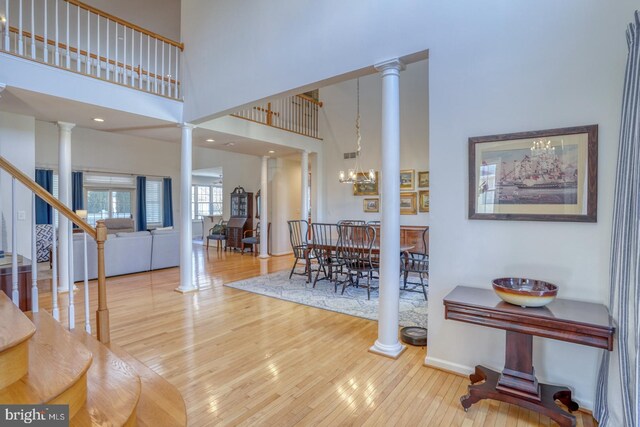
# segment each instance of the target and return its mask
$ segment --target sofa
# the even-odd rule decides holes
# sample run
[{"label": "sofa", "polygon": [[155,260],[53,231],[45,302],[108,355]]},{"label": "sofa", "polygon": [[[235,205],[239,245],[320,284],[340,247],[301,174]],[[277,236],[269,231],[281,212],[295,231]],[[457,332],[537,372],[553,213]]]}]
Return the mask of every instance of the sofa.
[{"label": "sofa", "polygon": [[113,234],[129,232],[135,232],[135,227],[134,220],[130,218],[108,218],[104,219],[104,223],[107,229],[107,234]]},{"label": "sofa", "polygon": [[[134,232],[119,232],[115,234],[109,234],[105,243],[105,275],[109,277],[166,268],[179,266],[179,232],[174,230],[155,230],[151,232],[146,231]],[[73,259],[74,281],[84,281],[84,264],[83,233],[74,234],[73,253]],[[91,238],[87,237],[87,259],[88,279],[97,279],[97,243]]]}]

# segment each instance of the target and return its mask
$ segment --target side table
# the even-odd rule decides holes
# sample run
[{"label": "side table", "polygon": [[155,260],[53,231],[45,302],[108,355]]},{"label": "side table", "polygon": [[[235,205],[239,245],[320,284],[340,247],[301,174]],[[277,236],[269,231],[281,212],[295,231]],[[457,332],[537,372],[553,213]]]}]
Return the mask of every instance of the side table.
[{"label": "side table", "polygon": [[458,286],[444,298],[445,318],[505,330],[506,334],[505,366],[501,373],[479,365],[470,376],[469,393],[460,399],[465,412],[473,404],[483,399],[494,399],[517,405],[546,415],[562,426],[576,426],[575,417],[558,406],[555,401],[561,401],[572,413],[580,408],[572,399],[571,389],[538,383],[533,365],[532,345],[534,336],[554,339],[609,350],[613,350],[613,336],[615,331],[607,309],[604,305],[570,300],[558,299],[543,308],[524,308],[503,302],[491,289],[487,289]]}]

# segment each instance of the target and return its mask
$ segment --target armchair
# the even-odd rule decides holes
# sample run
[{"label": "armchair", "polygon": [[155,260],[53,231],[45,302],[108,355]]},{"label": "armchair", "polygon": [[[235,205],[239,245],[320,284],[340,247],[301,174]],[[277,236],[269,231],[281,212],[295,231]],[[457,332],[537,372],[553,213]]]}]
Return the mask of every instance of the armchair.
[{"label": "armchair", "polygon": [[207,236],[206,237],[206,245],[207,251],[209,248],[209,241],[213,240],[217,242],[216,247],[217,250],[222,250],[224,241],[224,250],[226,251],[227,230],[226,232],[227,221],[221,219],[217,224],[210,228]]}]

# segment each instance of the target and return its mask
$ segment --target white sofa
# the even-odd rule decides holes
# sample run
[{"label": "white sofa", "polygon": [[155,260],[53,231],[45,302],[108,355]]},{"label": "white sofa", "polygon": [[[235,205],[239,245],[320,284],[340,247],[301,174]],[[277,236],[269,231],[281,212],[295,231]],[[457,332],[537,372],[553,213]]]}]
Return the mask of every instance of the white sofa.
[{"label": "white sofa", "polygon": [[[105,245],[105,273],[108,277],[147,271],[164,268],[175,267],[179,265],[179,232],[174,230],[150,231],[119,233],[108,235]],[[73,261],[74,281],[82,281],[84,277],[84,265],[83,234],[74,234]],[[97,279],[97,243],[88,236],[87,241],[87,253],[88,279]]]}]

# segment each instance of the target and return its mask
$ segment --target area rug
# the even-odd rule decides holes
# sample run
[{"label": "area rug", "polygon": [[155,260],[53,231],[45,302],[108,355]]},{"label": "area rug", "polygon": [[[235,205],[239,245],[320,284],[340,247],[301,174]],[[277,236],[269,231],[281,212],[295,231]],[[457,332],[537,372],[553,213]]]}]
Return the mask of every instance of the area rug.
[{"label": "area rug", "polygon": [[[289,280],[289,271],[282,271],[226,284],[225,286],[270,297],[302,304],[309,306],[377,321],[379,296],[377,289],[371,291],[371,300],[367,300],[367,293],[366,288],[349,286],[341,296],[341,286],[335,294],[334,285],[325,280],[319,281],[314,289],[311,284],[307,284],[304,276],[295,275]],[[409,284],[408,287],[420,292],[411,292],[400,289],[400,309],[399,318],[401,326],[412,326],[427,327],[427,303],[419,286]],[[377,279],[371,285],[377,287]]]}]

